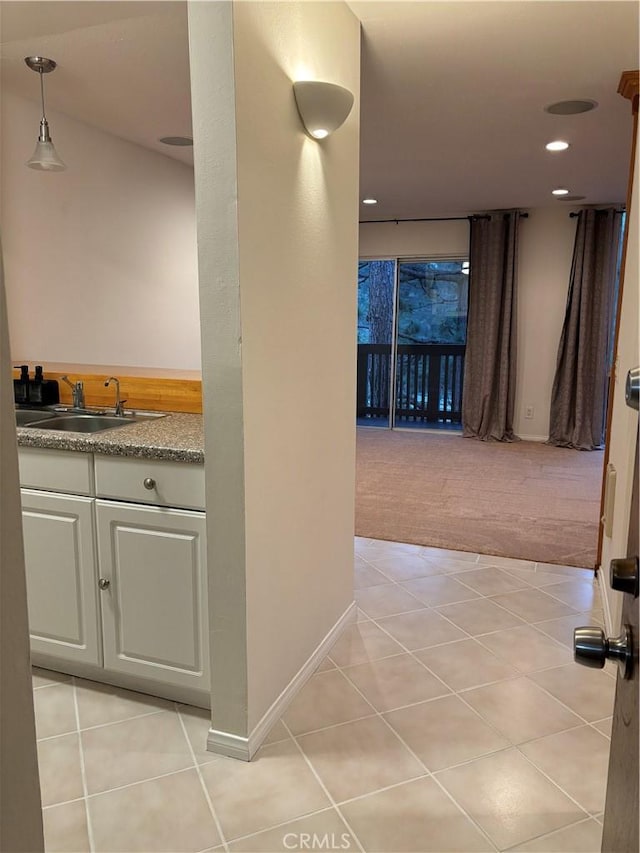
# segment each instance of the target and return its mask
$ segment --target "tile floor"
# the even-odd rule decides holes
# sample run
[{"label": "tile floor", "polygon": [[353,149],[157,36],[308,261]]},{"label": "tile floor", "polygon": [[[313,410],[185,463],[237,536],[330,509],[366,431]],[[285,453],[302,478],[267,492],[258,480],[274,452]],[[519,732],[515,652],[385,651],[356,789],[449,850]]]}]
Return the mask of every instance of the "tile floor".
[{"label": "tile floor", "polygon": [[270,735],[256,759],[249,764],[211,755],[204,750],[209,715],[193,708],[41,670],[33,676],[47,851],[89,853],[231,851],[337,850],[433,853],[487,851],[599,852],[616,670],[585,670],[572,662],[572,627],[602,621],[597,589],[589,571],[360,539],[356,541],[355,573],[358,622],[349,627]]}]

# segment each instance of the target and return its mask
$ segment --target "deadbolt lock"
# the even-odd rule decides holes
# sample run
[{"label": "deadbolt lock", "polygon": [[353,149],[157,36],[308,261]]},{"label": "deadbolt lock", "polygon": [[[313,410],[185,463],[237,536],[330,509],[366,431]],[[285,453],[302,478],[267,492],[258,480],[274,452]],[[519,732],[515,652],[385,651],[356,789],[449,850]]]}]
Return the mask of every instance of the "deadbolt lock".
[{"label": "deadbolt lock", "polygon": [[629,557],[610,560],[610,584],[612,589],[623,592],[632,594],[634,597],[638,597],[639,589],[638,566],[638,557]]}]

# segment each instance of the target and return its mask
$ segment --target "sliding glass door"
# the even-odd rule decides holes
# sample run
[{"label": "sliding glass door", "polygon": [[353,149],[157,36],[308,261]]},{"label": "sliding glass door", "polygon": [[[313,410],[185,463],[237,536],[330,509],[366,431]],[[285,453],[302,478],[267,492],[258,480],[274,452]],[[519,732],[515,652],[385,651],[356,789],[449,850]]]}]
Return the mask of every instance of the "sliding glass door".
[{"label": "sliding glass door", "polygon": [[468,296],[469,263],[466,259],[426,259],[404,260],[361,261],[359,269],[358,310],[358,399],[357,422],[361,425],[407,428],[460,429]]},{"label": "sliding glass door", "polygon": [[357,375],[357,423],[361,425],[387,427],[391,425],[390,415],[392,402],[393,348],[396,282],[396,259],[360,261],[358,272],[358,348]]},{"label": "sliding glass door", "polygon": [[460,426],[468,296],[468,263],[461,260],[417,260],[399,262],[396,336],[394,425],[400,427],[455,428]]}]

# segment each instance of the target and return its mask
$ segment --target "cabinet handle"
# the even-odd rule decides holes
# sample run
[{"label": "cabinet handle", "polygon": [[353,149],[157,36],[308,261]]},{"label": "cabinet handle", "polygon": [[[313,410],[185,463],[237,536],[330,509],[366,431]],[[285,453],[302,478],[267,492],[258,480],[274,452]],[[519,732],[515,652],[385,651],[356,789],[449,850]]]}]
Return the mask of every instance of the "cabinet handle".
[{"label": "cabinet handle", "polygon": [[109,588],[110,584],[110,580],[106,578],[100,578],[98,584],[98,585],[101,590],[105,590]]},{"label": "cabinet handle", "polygon": [[156,481],[152,478],[148,477],[143,480],[143,484],[146,490],[153,490],[156,486]]}]

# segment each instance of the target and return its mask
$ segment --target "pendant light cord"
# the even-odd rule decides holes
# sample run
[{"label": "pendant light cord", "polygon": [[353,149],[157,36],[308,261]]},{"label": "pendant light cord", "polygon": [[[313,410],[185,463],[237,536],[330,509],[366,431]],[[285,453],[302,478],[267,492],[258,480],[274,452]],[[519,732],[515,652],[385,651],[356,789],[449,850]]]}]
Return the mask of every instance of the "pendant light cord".
[{"label": "pendant light cord", "polygon": [[44,92],[44,85],[43,81],[44,77],[44,74],[42,70],[39,71],[40,81],[41,94],[42,110],[42,119],[46,119],[45,109]]},{"label": "pendant light cord", "polygon": [[52,59],[36,55],[24,57],[24,61],[31,71],[37,71],[40,76],[41,116],[39,124],[39,132],[35,150],[32,156],[26,163],[27,167],[35,170],[56,172],[65,170],[66,166],[56,152],[50,133],[46,113],[43,75],[56,69],[57,63]]}]

